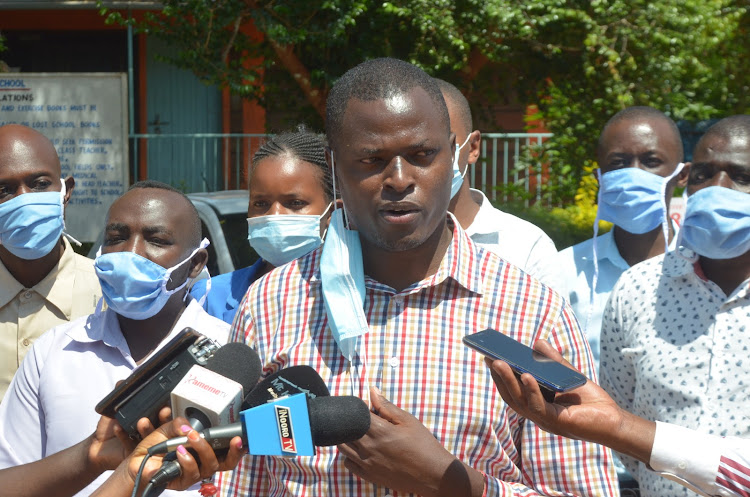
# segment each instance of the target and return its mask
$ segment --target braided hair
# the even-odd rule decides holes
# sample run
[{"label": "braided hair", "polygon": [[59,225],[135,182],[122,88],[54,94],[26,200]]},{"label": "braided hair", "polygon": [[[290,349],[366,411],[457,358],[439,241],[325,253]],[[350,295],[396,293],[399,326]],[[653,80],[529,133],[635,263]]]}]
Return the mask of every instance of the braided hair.
[{"label": "braided hair", "polygon": [[287,131],[274,136],[260,147],[253,157],[249,174],[265,158],[287,155],[312,164],[320,169],[321,175],[321,186],[328,200],[333,201],[333,190],[331,174],[325,158],[325,150],[326,144],[325,135],[310,131],[304,125],[300,124],[295,131]]}]

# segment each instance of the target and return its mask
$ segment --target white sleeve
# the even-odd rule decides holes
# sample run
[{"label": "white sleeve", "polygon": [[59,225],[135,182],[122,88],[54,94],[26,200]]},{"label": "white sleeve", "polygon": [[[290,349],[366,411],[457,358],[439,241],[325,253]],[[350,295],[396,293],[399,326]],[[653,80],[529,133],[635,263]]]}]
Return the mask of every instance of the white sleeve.
[{"label": "white sleeve", "polygon": [[526,264],[527,272],[539,280],[546,285],[562,295],[567,299],[569,297],[564,293],[565,289],[561,268],[558,263],[558,253],[553,241],[540,228],[539,236],[530,251],[528,257]]},{"label": "white sleeve", "polygon": [[45,357],[51,333],[48,332],[36,341],[18,369],[0,406],[0,469],[36,461],[45,456],[46,435],[44,413],[41,405],[39,385]]},{"label": "white sleeve", "polygon": [[735,438],[727,438],[696,432],[694,430],[656,421],[656,431],[649,466],[659,474],[703,495],[716,496],[738,496],[747,497],[750,493],[750,440]]}]

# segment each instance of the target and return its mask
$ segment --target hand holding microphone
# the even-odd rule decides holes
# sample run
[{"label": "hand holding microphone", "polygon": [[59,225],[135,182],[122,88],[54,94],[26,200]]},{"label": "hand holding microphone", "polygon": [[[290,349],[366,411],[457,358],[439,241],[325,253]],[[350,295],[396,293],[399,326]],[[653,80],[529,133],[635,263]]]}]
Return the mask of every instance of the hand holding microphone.
[{"label": "hand holding microphone", "polygon": [[[221,461],[217,457],[207,442],[202,439],[195,430],[189,427],[185,418],[178,418],[161,426],[141,441],[134,450],[116,469],[104,484],[92,494],[92,497],[126,497],[131,495],[137,478],[137,474],[149,447],[155,444],[180,435],[187,435],[188,442],[177,449],[176,460],[181,469],[180,475],[169,482],[168,489],[183,490],[217,472],[233,469],[245,453],[240,440],[233,440]],[[148,460],[143,470],[144,481],[148,481],[162,464],[162,457],[158,456]],[[185,449],[189,447],[196,457]],[[199,465],[197,459],[201,459]]]}]

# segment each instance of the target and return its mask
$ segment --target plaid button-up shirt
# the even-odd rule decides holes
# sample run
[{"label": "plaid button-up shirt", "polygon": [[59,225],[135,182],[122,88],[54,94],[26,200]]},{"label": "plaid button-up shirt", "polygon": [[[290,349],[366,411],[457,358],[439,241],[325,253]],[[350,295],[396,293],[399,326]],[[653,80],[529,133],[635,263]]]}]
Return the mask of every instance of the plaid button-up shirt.
[{"label": "plaid button-up shirt", "polygon": [[[482,356],[462,344],[462,336],[488,328],[496,329],[529,346],[537,339],[549,339],[575,367],[593,379],[592,355],[571,310],[562,297],[502,259],[477,247],[450,216],[453,238],[437,272],[399,292],[367,277],[364,307],[370,331],[360,339],[359,350],[351,365],[342,355],[330,331],[321,292],[320,249],[275,270],[252,285],[240,306],[230,340],[245,342],[259,352],[266,374],[291,365],[308,364],[317,370],[333,395],[356,395],[369,402],[369,386],[377,386],[388,400],[417,417],[452,454],[485,475],[485,495],[618,495],[618,489],[609,451],[603,447],[549,434],[513,412],[499,396]],[[353,475],[344,467],[344,458],[335,447],[319,447],[315,456],[294,458],[246,456],[234,472],[224,474],[219,481],[221,496],[402,496],[389,488],[376,486]]]}]

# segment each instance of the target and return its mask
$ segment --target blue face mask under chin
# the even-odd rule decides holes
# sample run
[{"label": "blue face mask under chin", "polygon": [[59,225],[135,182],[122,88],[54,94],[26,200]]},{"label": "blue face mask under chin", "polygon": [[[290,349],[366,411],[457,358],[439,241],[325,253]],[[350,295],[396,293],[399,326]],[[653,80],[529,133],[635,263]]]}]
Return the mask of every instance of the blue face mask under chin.
[{"label": "blue face mask under chin", "polygon": [[700,255],[712,259],[731,259],[742,255],[750,251],[750,194],[727,188],[716,186],[711,186],[698,191],[688,197],[684,221],[680,233],[680,243]]},{"label": "blue face mask under chin", "polygon": [[143,320],[152,317],[162,310],[171,295],[183,289],[190,281],[190,277],[175,288],[167,290],[172,273],[177,269],[190,261],[199,250],[208,246],[208,240],[204,239],[199,246],[185,259],[173,267],[166,269],[152,261],[132,252],[115,252],[98,255],[94,263],[96,273],[100,282],[104,299],[109,307],[116,313],[130,319],[137,320]]}]

